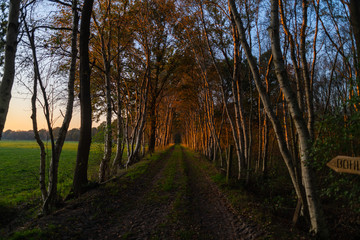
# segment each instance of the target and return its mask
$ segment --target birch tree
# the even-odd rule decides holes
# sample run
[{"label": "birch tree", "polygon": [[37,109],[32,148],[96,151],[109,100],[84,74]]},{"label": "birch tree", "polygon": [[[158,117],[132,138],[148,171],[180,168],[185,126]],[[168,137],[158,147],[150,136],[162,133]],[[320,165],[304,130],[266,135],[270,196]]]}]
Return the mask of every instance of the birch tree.
[{"label": "birch tree", "polygon": [[111,20],[115,20],[112,17],[112,1],[111,0],[107,1],[98,3],[99,10],[103,13],[99,23],[96,15],[93,15],[93,20],[100,39],[98,40],[101,49],[102,63],[103,67],[102,70],[105,81],[106,108],[106,121],[104,145],[104,155],[100,164],[99,171],[99,182],[103,182],[109,177],[110,173],[110,164],[112,149],[112,125],[111,127],[112,119],[112,99],[111,95],[112,91],[111,80],[111,66],[114,59],[112,49],[113,45],[112,44],[113,24],[110,23]]},{"label": "birch tree", "polygon": [[[259,72],[255,61],[246,38],[245,28],[244,27],[240,16],[237,11],[236,6],[233,0],[229,0],[231,11],[234,16],[237,28],[240,35],[240,41],[245,53],[258,91],[268,116],[273,126],[281,153],[286,164],[295,189],[298,197],[301,199],[303,204],[308,204],[307,207],[309,211],[311,222],[311,230],[317,234],[325,236],[327,232],[323,217],[321,213],[322,211],[318,201],[318,197],[315,191],[315,186],[312,185],[313,177],[310,172],[310,167],[305,164],[309,158],[309,153],[310,149],[308,143],[310,136],[303,117],[298,115],[299,113],[299,106],[290,87],[289,82],[279,78],[280,74],[285,74],[282,61],[281,64],[282,68],[279,72],[279,63],[281,56],[274,56],[275,54],[279,54],[280,48],[279,44],[275,44],[275,38],[277,37],[276,43],[278,43],[279,35],[273,34],[274,28],[278,30],[279,25],[278,22],[278,6],[273,0],[272,9],[271,27],[269,31],[272,42],[272,50],[274,61],[276,68],[276,72],[280,87],[289,105],[289,109],[291,114],[296,121],[298,134],[303,134],[300,146],[301,152],[302,181],[309,181],[302,186],[301,185],[301,181],[293,164],[291,154],[286,144],[286,141],[278,118],[274,113],[264,87],[260,81]],[[305,196],[305,192],[310,195]],[[277,58],[277,64],[275,62]]]},{"label": "birch tree", "polygon": [[[328,234],[318,195],[314,181],[314,175],[308,163],[310,159],[311,142],[311,127],[307,128],[306,123],[303,117],[294,93],[290,87],[287,73],[284,67],[282,52],[280,47],[279,22],[279,8],[277,1],[272,1],[271,16],[271,21],[269,31],[270,35],[276,75],[282,91],[288,103],[290,113],[294,120],[297,132],[299,135],[299,144],[301,163],[302,182],[305,188],[306,198],[309,212],[312,231],[324,239],[328,238]],[[307,0],[302,1],[303,13],[303,24],[306,25]],[[303,58],[305,58],[305,53],[301,53]],[[305,74],[307,70],[303,70],[303,74]],[[305,63],[306,64],[306,59],[302,59]],[[308,102],[313,100],[311,99],[307,99]],[[305,51],[304,46],[302,50]]]}]

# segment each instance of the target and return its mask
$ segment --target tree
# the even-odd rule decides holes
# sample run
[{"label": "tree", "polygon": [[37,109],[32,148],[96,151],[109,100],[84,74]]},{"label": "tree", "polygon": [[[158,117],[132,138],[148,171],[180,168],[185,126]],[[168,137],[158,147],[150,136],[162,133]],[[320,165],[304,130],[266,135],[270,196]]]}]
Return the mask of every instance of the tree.
[{"label": "tree", "polygon": [[[72,5],[73,21],[71,51],[71,59],[69,75],[68,87],[67,91],[68,95],[67,101],[66,110],[61,128],[54,129],[52,125],[51,112],[49,104],[49,99],[41,76],[35,42],[35,32],[36,28],[29,29],[25,16],[23,17],[25,29],[28,37],[33,56],[34,76],[34,84],[32,102],[32,111],[33,129],[36,140],[41,150],[40,163],[40,188],[42,193],[43,205],[42,209],[44,214],[49,214],[58,200],[57,186],[58,180],[58,169],[60,157],[70,122],[72,117],[74,97],[74,86],[76,69],[77,49],[78,18],[77,7],[77,0],[73,0]],[[49,169],[49,180],[48,189],[46,192],[45,183],[45,148],[37,129],[36,103],[37,95],[37,84],[38,82],[43,96],[44,106],[44,112],[48,128],[51,144],[51,159]],[[54,130],[57,130],[56,137]]]},{"label": "tree", "polygon": [[0,3],[0,11],[1,15],[0,20],[0,66],[2,66],[4,62],[4,53],[6,41],[5,39],[6,37],[6,32],[8,19],[8,15],[7,10],[8,10],[8,6],[5,0],[1,0]]},{"label": "tree", "polygon": [[88,160],[89,156],[91,141],[92,110],[91,106],[90,85],[90,77],[89,54],[90,23],[93,4],[94,0],[85,0],[83,5],[81,22],[80,27],[80,75],[80,96],[81,118],[80,136],[77,154],[76,164],[73,181],[73,191],[76,196],[80,195],[84,191],[84,186],[88,183],[87,174]]},{"label": "tree", "polygon": [[149,22],[153,24],[152,41],[152,46],[150,46],[153,61],[151,61],[151,67],[152,71],[150,84],[149,109],[150,130],[149,147],[148,152],[154,152],[157,138],[156,133],[158,128],[157,123],[157,114],[159,102],[161,101],[168,86],[172,79],[172,75],[176,65],[176,54],[173,48],[174,43],[171,39],[171,35],[172,21],[171,17],[175,12],[174,1],[161,1],[157,0],[152,2],[150,5],[149,18]]},{"label": "tree", "polygon": [[350,4],[349,8],[350,12],[350,21],[355,39],[356,47],[356,55],[354,60],[355,66],[356,72],[355,70],[357,87],[357,92],[358,98],[360,95],[360,45],[360,5],[359,1],[354,0],[350,0]]},{"label": "tree", "polygon": [[19,28],[19,22],[20,0],[9,0],[9,17],[7,29],[5,51],[5,58],[4,71],[2,81],[0,87],[0,138],[1,140],[3,130],[5,125],[6,118],[10,102],[11,96],[11,92],[14,80],[15,74],[15,58],[17,49]]},{"label": "tree", "polygon": [[[299,136],[299,144],[301,163],[302,182],[304,186],[306,195],[307,205],[309,212],[312,229],[310,230],[323,239],[328,239],[328,234],[324,218],[320,204],[319,197],[314,184],[314,175],[308,163],[310,159],[310,153],[312,141],[311,136],[311,131],[312,127],[307,128],[306,124],[300,109],[295,95],[290,86],[288,76],[284,66],[282,53],[280,45],[280,41],[278,7],[278,2],[273,0],[272,2],[271,15],[271,24],[269,29],[270,39],[271,37],[272,52],[274,59],[275,70],[279,84],[288,104],[291,115],[294,120],[297,132]],[[303,16],[305,24],[306,25],[307,0],[303,0],[303,11],[305,12]],[[313,100],[311,99],[307,99],[307,103]],[[303,75],[307,74],[305,69]],[[301,53],[304,57],[306,53]],[[308,112],[311,111],[310,106]]]},{"label": "tree", "polygon": [[[279,31],[278,6],[276,1],[272,1],[272,5],[271,26],[269,30],[271,40],[272,52],[276,69],[276,73],[280,88],[284,95],[289,105],[289,109],[296,126],[300,141],[299,145],[300,151],[302,176],[301,181],[293,162],[292,157],[287,145],[285,137],[278,118],[274,113],[264,87],[261,82],[258,69],[246,38],[245,30],[240,16],[237,11],[236,6],[233,0],[229,0],[231,11],[235,19],[236,25],[240,35],[240,41],[245,52],[258,91],[269,118],[272,124],[277,137],[278,144],[284,160],[288,168],[294,187],[299,198],[306,207],[310,215],[311,223],[311,230],[320,236],[326,237],[327,231],[322,214],[322,210],[319,204],[315,186],[313,184],[313,176],[310,167],[306,164],[309,160],[310,147],[311,139],[310,134],[303,117],[300,112],[298,103],[291,89],[288,78],[285,81],[286,72],[282,58],[280,46]],[[301,185],[304,181],[304,186]]]},{"label": "tree", "polygon": [[132,48],[133,42],[133,36],[132,38],[133,28],[128,26],[131,21],[131,7],[132,7],[128,1],[126,1],[118,8],[122,9],[118,11],[117,27],[115,35],[116,39],[115,44],[116,48],[115,67],[115,72],[114,76],[115,80],[116,100],[116,111],[114,108],[114,111],[117,117],[116,146],[116,154],[113,161],[112,165],[114,173],[119,168],[123,168],[124,166],[122,160],[125,146],[124,125],[124,118],[123,114],[124,106],[123,107],[125,94],[124,89],[124,81],[126,80],[124,76],[124,70],[126,62],[125,59],[128,51]]},{"label": "tree", "polygon": [[103,182],[109,177],[110,173],[110,164],[112,149],[112,125],[111,127],[112,119],[112,103],[111,92],[112,94],[111,85],[111,67],[113,59],[112,52],[111,53],[112,45],[112,37],[113,31],[111,21],[115,19],[112,18],[112,1],[110,0],[103,3],[99,3],[99,9],[103,11],[103,16],[101,20],[102,26],[97,22],[96,16],[93,16],[94,22],[98,32],[99,33],[101,50],[102,60],[104,68],[102,69],[105,80],[106,110],[106,125],[105,134],[104,155],[102,160],[100,164],[99,173],[99,182]]}]

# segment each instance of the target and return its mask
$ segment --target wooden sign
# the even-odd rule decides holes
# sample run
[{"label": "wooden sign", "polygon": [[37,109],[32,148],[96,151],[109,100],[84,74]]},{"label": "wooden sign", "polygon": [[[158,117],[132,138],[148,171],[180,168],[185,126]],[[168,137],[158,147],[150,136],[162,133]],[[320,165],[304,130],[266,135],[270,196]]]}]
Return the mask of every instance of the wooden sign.
[{"label": "wooden sign", "polygon": [[359,174],[360,176],[360,157],[339,156],[338,156],[337,156],[327,163],[327,166],[337,172],[355,174]]}]

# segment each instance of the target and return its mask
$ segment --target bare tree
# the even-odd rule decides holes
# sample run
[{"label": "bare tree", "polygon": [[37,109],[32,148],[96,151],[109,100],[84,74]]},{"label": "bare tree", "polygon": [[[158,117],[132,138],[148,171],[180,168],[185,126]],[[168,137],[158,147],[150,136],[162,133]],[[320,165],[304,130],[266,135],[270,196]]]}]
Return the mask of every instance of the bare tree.
[{"label": "bare tree", "polygon": [[[66,109],[62,125],[58,133],[56,141],[55,138],[51,120],[51,112],[45,87],[42,81],[36,50],[34,32],[35,34],[35,28],[30,30],[24,16],[24,24],[32,52],[35,77],[34,80],[34,87],[32,101],[32,111],[33,129],[36,140],[40,147],[41,152],[40,169],[40,188],[42,193],[43,203],[43,214],[49,214],[57,199],[58,195],[57,191],[58,173],[58,169],[60,157],[70,122],[72,117],[74,97],[74,86],[76,69],[77,49],[78,18],[77,7],[77,0],[73,0],[72,6],[73,20],[71,42],[71,59],[69,76],[68,87],[67,91],[68,95]],[[49,169],[49,179],[48,190],[45,189],[45,152],[44,145],[39,136],[37,128],[36,108],[37,84],[38,82],[43,96],[45,117],[48,127],[51,143],[51,159]]]}]

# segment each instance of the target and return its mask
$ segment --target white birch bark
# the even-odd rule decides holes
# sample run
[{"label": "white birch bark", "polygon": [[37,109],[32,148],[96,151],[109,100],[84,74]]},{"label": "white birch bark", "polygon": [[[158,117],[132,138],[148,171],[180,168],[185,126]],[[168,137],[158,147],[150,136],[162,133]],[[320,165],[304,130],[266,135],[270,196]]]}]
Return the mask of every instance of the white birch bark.
[{"label": "white birch bark", "polygon": [[299,143],[301,163],[302,182],[305,189],[308,211],[310,216],[311,230],[320,237],[326,239],[328,234],[319,199],[314,182],[314,175],[308,163],[310,159],[311,136],[306,125],[305,119],[303,117],[295,95],[291,88],[285,67],[284,66],[283,58],[280,46],[279,21],[278,11],[278,1],[272,0],[271,9],[271,23],[268,30],[270,35],[272,51],[274,62],[276,75],[281,89],[287,101],[290,113],[294,121],[297,132],[299,136]]},{"label": "white birch bark", "polygon": [[253,77],[255,84],[260,96],[263,105],[271,123],[273,127],[279,147],[281,153],[288,170],[291,179],[295,190],[298,197],[302,199],[303,195],[301,192],[300,186],[297,180],[290,152],[286,145],[284,134],[279,120],[274,112],[270,103],[269,97],[266,93],[266,89],[264,87],[261,82],[259,73],[257,65],[250,48],[247,42],[246,37],[245,30],[241,19],[236,7],[234,0],[229,0],[229,5],[235,21],[240,37],[240,42],[247,58]]}]

